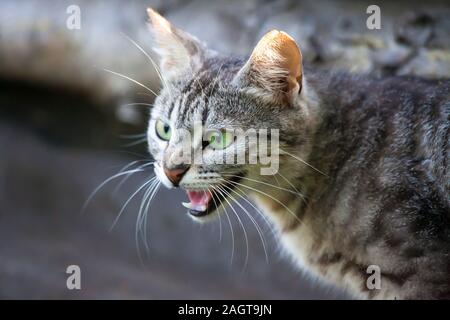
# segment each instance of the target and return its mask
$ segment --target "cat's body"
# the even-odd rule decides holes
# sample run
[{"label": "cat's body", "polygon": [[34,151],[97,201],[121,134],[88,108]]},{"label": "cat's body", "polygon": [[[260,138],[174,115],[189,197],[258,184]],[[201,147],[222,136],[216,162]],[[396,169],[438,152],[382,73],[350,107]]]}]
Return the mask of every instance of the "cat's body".
[{"label": "cat's body", "polygon": [[[301,222],[292,219],[284,207],[267,199],[256,199],[267,205],[267,214],[290,218],[278,222],[284,244],[300,264],[334,283],[348,287],[361,297],[376,298],[450,298],[450,170],[448,160],[450,149],[449,140],[450,124],[449,81],[430,81],[399,77],[380,79],[342,74],[322,74],[315,76],[311,70],[309,78],[310,88],[316,92],[319,99],[319,119],[311,139],[311,151],[306,161],[326,175],[308,167],[296,176],[288,169],[290,179],[306,198],[304,202],[299,201],[292,195],[284,195],[283,203],[294,203],[290,208],[300,218]],[[366,281],[371,274],[369,265],[379,266],[381,273],[382,288],[369,290]]]},{"label": "cat's body", "polygon": [[[284,246],[301,266],[316,276],[347,289],[359,298],[450,298],[450,170],[449,166],[450,98],[450,82],[396,77],[382,79],[338,73],[324,73],[302,68],[301,55],[293,39],[281,32],[272,31],[263,38],[247,61],[221,56],[207,49],[194,38],[175,28],[151,9],[150,16],[162,59],[161,66],[165,86],[155,102],[149,127],[149,148],[155,159],[155,170],[160,180],[168,187],[179,186],[186,189],[191,202],[186,205],[194,219],[203,221],[204,217],[218,213],[221,204],[231,203],[245,194],[254,200],[274,225]],[[203,164],[179,163],[173,161],[181,151],[182,137],[175,129],[192,129],[194,121],[200,121],[205,127],[219,129],[233,127],[280,130],[280,170],[274,175],[260,175],[260,165],[220,164],[214,161],[223,157],[222,150],[234,145],[233,140],[211,149],[212,141],[194,141],[195,148],[203,149]],[[366,284],[374,265],[381,273],[381,289],[372,288]],[[236,153],[247,153],[246,145],[235,145]]]}]

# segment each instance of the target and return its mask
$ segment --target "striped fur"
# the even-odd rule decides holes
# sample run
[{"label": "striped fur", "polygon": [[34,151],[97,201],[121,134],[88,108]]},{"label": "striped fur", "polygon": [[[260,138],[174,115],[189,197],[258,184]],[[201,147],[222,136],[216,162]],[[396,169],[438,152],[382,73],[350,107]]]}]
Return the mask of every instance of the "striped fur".
[{"label": "striped fur", "polygon": [[[204,153],[205,165],[191,167],[179,186],[186,188],[194,186],[208,188],[227,178],[226,174],[235,174],[252,180],[241,180],[241,189],[255,201],[273,223],[284,246],[298,264],[315,276],[349,290],[355,297],[383,299],[450,298],[450,172],[449,168],[450,84],[448,80],[428,80],[401,77],[377,78],[303,69],[300,91],[290,103],[276,99],[267,99],[267,89],[253,85],[250,73],[245,73],[246,59],[225,57],[207,49],[193,37],[185,38],[175,31],[176,37],[181,37],[180,44],[202,49],[189,52],[191,57],[179,59],[185,66],[171,65],[169,80],[156,100],[149,127],[149,150],[160,166],[171,167],[171,156],[178,152],[178,139],[163,144],[154,137],[154,121],[164,119],[174,127],[189,129],[198,119],[207,127],[271,128],[279,129],[281,149],[288,152],[280,156],[280,172],[274,176],[260,176],[258,165],[214,165],[215,152]],[[369,265],[378,265],[381,271],[381,289],[370,290],[366,285]],[[301,196],[278,189],[270,185],[300,191]]]}]

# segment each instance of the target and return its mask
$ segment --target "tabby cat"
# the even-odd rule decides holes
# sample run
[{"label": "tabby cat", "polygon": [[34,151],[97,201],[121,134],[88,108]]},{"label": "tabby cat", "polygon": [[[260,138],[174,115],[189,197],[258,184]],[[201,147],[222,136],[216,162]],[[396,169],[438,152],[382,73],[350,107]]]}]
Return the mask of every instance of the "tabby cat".
[{"label": "tabby cat", "polygon": [[[152,109],[148,132],[149,149],[155,160],[155,173],[164,186],[184,188],[191,202],[184,204],[195,221],[205,221],[219,214],[230,197],[248,196],[273,224],[283,245],[302,269],[308,270],[311,274],[347,290],[356,298],[383,299],[450,299],[450,176],[449,163],[450,101],[449,97],[450,81],[400,77],[377,78],[365,75],[352,75],[341,72],[320,72],[303,66],[301,52],[293,38],[281,31],[271,30],[258,43],[248,59],[224,56],[210,49],[194,37],[176,28],[152,9],[148,9],[156,51],[159,55],[163,87]],[[279,169],[274,175],[260,175],[260,164],[226,164],[217,162],[227,148],[234,148],[238,154],[248,152],[246,144],[235,145],[235,140],[224,132],[229,128],[279,129]],[[176,162],[181,151],[183,138],[178,129],[191,130],[195,121],[224,133],[215,139],[192,141],[193,148],[202,149],[202,164]],[[375,289],[367,285],[369,266],[376,266],[381,273],[381,286]]]}]

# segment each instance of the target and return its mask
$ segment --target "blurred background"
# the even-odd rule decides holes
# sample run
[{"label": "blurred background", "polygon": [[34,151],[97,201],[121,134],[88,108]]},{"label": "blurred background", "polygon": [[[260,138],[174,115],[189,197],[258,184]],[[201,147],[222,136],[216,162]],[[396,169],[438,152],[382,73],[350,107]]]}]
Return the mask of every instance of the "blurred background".
[{"label": "blurred background", "polygon": [[[299,42],[305,63],[318,68],[366,72],[382,75],[417,75],[430,78],[448,77],[450,73],[450,7],[445,1],[375,1],[267,1],[148,0],[144,1],[2,0],[0,4],[0,298],[63,299],[172,299],[216,298],[221,299],[322,299],[349,298],[344,293],[316,281],[296,269],[290,259],[281,251],[267,226],[263,227],[267,244],[268,262],[254,226],[247,220],[245,226],[249,240],[249,262],[245,265],[246,247],[244,235],[237,221],[232,221],[235,247],[233,254],[230,228],[225,219],[205,225],[193,224],[180,203],[186,197],[182,192],[160,189],[149,212],[147,231],[149,252],[135,242],[137,214],[142,195],[138,194],[129,204],[113,230],[109,230],[123,205],[141,184],[152,175],[151,169],[135,174],[116,191],[120,179],[113,181],[97,193],[84,214],[79,214],[83,204],[95,188],[129,163],[133,169],[149,159],[143,138],[148,117],[148,105],[154,98],[147,90],[124,78],[104,71],[104,68],[123,74],[157,91],[161,86],[151,62],[127,37],[132,39],[155,59],[147,26],[145,8],[150,5],[178,26],[190,32],[221,52],[238,55],[248,55],[259,38],[270,29],[277,28],[289,33]],[[82,290],[67,290],[65,269],[70,265],[80,265]],[[367,30],[367,6],[377,4],[381,9],[381,30]],[[79,7],[80,28],[73,29],[73,4]]]}]

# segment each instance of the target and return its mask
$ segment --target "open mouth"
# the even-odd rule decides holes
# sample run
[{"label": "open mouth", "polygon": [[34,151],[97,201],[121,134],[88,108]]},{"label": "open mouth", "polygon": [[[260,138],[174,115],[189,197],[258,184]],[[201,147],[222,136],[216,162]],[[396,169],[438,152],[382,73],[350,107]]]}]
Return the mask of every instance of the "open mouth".
[{"label": "open mouth", "polygon": [[183,202],[182,205],[186,207],[191,215],[198,217],[208,215],[210,207],[215,201],[212,201],[213,195],[210,190],[186,190],[190,202]]},{"label": "open mouth", "polygon": [[[189,214],[195,217],[203,217],[208,215],[215,211],[222,202],[225,197],[221,191],[221,193],[215,192],[211,189],[209,190],[186,190],[186,192],[190,202],[183,202],[182,205],[188,209]],[[238,183],[241,179],[240,177],[236,177],[223,184],[228,190],[232,190],[235,186],[235,183]]]}]

